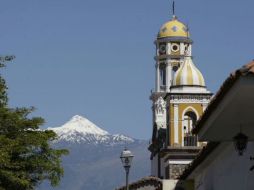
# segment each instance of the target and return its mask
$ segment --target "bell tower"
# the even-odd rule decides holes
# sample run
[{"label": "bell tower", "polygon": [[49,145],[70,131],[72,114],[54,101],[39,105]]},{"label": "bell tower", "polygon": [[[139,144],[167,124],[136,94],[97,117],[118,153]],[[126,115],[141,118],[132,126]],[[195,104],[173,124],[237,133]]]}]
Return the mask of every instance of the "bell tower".
[{"label": "bell tower", "polygon": [[173,16],[172,20],[171,20],[163,25],[160,30],[155,41],[156,49],[156,54],[155,58],[156,62],[156,73],[155,92],[169,92],[174,74],[179,67],[183,64],[184,56],[191,56],[191,51],[192,41],[189,37],[188,27],[178,20],[176,16]]},{"label": "bell tower", "polygon": [[154,43],[156,47],[155,64],[155,89],[151,93],[153,120],[152,139],[149,148],[151,155],[151,175],[159,177],[163,179],[176,179],[187,164],[189,164],[199,151],[202,145],[197,142],[197,137],[191,133],[193,126],[202,114],[206,108],[212,95],[207,89],[205,85],[205,81],[202,74],[194,64],[192,58],[192,47],[193,41],[191,40],[188,27],[174,15],[171,20],[162,25],[158,33]]}]

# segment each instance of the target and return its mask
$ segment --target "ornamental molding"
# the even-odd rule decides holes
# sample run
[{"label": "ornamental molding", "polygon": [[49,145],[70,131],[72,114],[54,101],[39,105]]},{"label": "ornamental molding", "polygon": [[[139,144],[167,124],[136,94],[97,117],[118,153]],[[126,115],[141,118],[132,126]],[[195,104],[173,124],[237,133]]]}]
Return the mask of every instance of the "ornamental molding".
[{"label": "ornamental molding", "polygon": [[165,97],[167,93],[165,92],[156,92],[152,90],[151,89],[150,101],[151,99],[154,103],[155,102],[161,97]]},{"label": "ornamental molding", "polygon": [[186,103],[198,103],[207,104],[211,101],[207,100],[204,100],[192,99],[183,99],[179,100],[174,100],[169,102],[175,104]]},{"label": "ornamental molding", "polygon": [[165,38],[160,38],[154,41],[154,44],[164,43],[171,42],[182,42],[192,44],[193,42],[190,38],[184,37],[163,37]]},{"label": "ornamental molding", "polygon": [[154,102],[154,106],[156,113],[156,114],[160,114],[161,115],[165,113],[166,111],[166,103],[162,97],[159,97],[155,103]]},{"label": "ornamental molding", "polygon": [[169,99],[167,100],[170,100],[170,103],[197,103],[208,104],[210,102],[211,96],[209,95],[171,95]]}]

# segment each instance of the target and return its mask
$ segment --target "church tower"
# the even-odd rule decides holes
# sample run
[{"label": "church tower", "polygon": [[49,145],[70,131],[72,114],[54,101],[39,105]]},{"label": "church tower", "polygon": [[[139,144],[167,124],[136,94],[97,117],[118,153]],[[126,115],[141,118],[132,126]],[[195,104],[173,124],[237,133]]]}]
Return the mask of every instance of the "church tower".
[{"label": "church tower", "polygon": [[194,125],[206,108],[212,95],[206,88],[204,79],[202,74],[195,65],[192,58],[192,47],[193,41],[191,40],[188,27],[183,23],[174,15],[172,19],[164,24],[160,29],[155,42],[156,47],[155,64],[155,90],[151,93],[153,121],[152,139],[149,148],[151,155],[151,175],[166,179],[176,179],[187,164],[189,164],[199,151],[202,144],[197,143],[197,137],[191,132]]}]

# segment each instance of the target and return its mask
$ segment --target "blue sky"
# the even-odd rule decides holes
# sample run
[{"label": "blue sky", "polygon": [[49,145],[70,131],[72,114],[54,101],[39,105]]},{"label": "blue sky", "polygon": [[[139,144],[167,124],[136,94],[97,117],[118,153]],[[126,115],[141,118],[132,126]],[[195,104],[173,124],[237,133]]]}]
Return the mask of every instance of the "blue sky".
[{"label": "blue sky", "polygon": [[[151,137],[152,129],[151,104],[149,99],[150,91],[154,86],[154,61],[155,47],[153,42],[161,25],[171,18],[171,1],[165,0],[107,0],[7,0],[1,0],[0,19],[1,24],[0,41],[0,55],[12,54],[16,55],[16,60],[1,72],[8,81],[10,101],[10,106],[35,106],[37,109],[34,115],[41,116],[46,119],[45,127],[60,126],[76,114],[83,115],[104,129],[112,133],[121,133],[138,138],[147,139]],[[214,1],[194,0],[176,0],[176,14],[180,20],[186,23],[190,26],[191,37],[194,41],[193,50],[194,62],[204,75],[209,90],[215,93],[229,73],[245,64],[254,58],[254,29],[253,14],[254,0],[241,1],[237,0]]]}]

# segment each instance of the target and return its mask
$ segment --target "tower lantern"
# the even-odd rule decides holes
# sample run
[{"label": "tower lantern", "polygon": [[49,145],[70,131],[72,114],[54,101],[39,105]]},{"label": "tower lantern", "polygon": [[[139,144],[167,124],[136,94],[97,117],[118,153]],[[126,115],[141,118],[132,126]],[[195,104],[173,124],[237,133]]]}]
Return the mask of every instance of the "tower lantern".
[{"label": "tower lantern", "polygon": [[178,19],[174,14],[172,19],[164,24],[160,29],[158,33],[157,38],[155,41],[156,47],[157,52],[155,57],[156,63],[156,87],[155,92],[169,92],[170,90],[171,84],[174,74],[183,62],[185,56],[191,56],[191,49],[192,41],[189,37],[188,27],[180,21]]}]

